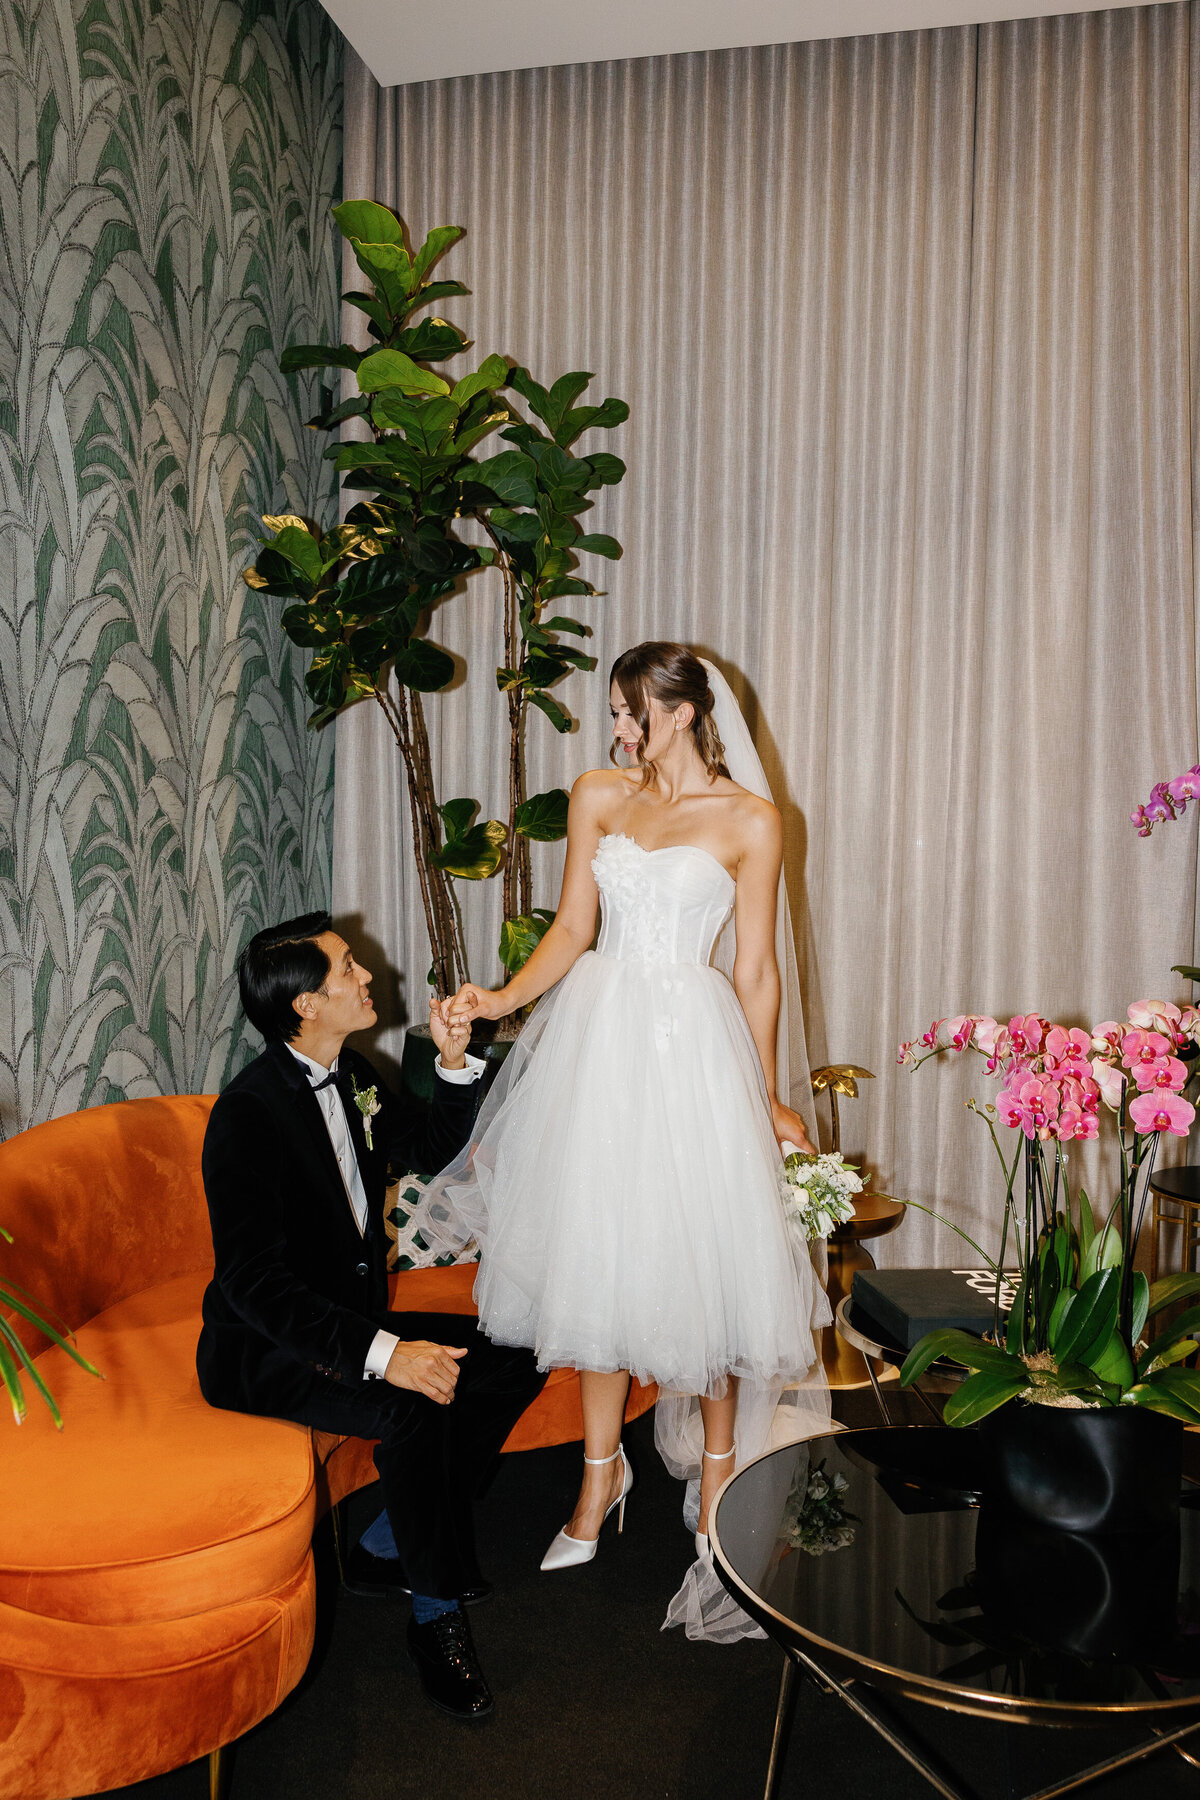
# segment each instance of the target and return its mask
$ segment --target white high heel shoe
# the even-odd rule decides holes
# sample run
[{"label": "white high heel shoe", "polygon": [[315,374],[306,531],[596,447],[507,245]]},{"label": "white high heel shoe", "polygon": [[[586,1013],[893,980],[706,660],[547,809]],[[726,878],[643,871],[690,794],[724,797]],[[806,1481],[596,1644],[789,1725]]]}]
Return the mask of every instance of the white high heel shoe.
[{"label": "white high heel shoe", "polygon": [[[554,1538],[539,1566],[543,1572],[590,1562],[595,1556],[599,1539],[581,1540],[570,1536],[564,1528]],[[601,1466],[615,1462],[619,1456],[623,1465],[623,1477],[619,1493],[606,1509],[602,1525],[614,1508],[618,1511],[617,1530],[622,1533],[625,1503],[633,1484],[633,1473],[620,1443],[617,1450],[609,1457],[599,1459],[583,1458],[587,1466]]]},{"label": "white high heel shoe", "polygon": [[[694,1539],[696,1552],[699,1559],[704,1562],[711,1563],[711,1548],[707,1533],[696,1531]],[[701,1455],[715,1461],[723,1461],[735,1455],[736,1446],[723,1453],[715,1453],[704,1450]]]}]

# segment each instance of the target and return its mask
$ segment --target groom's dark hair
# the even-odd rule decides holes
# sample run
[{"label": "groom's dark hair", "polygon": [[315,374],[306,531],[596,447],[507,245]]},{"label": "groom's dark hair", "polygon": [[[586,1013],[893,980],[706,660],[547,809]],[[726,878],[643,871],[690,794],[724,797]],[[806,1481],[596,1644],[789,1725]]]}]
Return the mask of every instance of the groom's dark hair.
[{"label": "groom's dark hair", "polygon": [[290,1041],[298,1032],[302,1022],[292,1003],[300,994],[321,991],[330,972],[330,960],[314,939],[333,927],[328,912],[315,912],[262,930],[249,940],[238,957],[237,970],[241,1002],[247,1017],[267,1042]]}]

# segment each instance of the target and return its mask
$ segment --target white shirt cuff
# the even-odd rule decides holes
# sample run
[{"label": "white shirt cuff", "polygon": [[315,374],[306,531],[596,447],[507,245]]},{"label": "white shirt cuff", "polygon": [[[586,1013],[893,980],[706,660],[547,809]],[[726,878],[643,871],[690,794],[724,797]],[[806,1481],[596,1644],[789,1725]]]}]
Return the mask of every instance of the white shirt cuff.
[{"label": "white shirt cuff", "polygon": [[463,1084],[477,1080],[483,1074],[485,1067],[483,1060],[466,1053],[465,1058],[466,1067],[459,1070],[449,1070],[443,1067],[440,1052],[434,1063],[435,1070],[440,1078],[451,1083]]},{"label": "white shirt cuff", "polygon": [[390,1358],[400,1340],[396,1335],[386,1330],[378,1330],[367,1354],[364,1370],[364,1379],[382,1379],[385,1375]]}]

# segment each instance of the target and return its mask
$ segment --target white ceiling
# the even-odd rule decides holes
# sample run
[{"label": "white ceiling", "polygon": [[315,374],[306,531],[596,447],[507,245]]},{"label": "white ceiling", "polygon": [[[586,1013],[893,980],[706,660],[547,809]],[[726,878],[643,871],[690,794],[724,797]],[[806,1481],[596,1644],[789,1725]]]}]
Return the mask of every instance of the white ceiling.
[{"label": "white ceiling", "polygon": [[899,31],[1110,8],[1105,0],[1037,1],[1005,5],[994,0],[456,0],[437,6],[426,0],[322,0],[328,12],[381,84],[388,86],[484,72]]}]

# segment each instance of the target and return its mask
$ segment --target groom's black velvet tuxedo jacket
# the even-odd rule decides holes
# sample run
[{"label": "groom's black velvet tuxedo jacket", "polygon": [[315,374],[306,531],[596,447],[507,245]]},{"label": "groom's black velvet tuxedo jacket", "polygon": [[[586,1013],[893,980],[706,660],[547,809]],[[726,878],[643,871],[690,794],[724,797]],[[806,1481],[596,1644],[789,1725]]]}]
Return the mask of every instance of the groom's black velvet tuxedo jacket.
[{"label": "groom's black velvet tuxedo jacket", "polygon": [[[211,1404],[240,1411],[286,1414],[316,1374],[359,1384],[363,1379],[365,1359],[388,1306],[383,1203],[388,1164],[428,1171],[442,1168],[465,1143],[473,1121],[477,1084],[435,1080],[435,1098],[427,1114],[405,1105],[388,1091],[364,1056],[344,1046],[339,1059],[338,1081],[368,1203],[366,1235],[360,1235],[320,1107],[305,1068],[282,1043],[274,1043],[229,1084],[213,1106],[204,1141],[202,1167],[214,1241],[215,1275],[205,1293],[197,1365],[202,1392]],[[373,1149],[368,1148],[350,1077],[361,1090],[375,1085],[381,1109],[372,1122]]]}]

